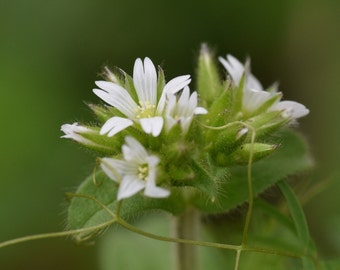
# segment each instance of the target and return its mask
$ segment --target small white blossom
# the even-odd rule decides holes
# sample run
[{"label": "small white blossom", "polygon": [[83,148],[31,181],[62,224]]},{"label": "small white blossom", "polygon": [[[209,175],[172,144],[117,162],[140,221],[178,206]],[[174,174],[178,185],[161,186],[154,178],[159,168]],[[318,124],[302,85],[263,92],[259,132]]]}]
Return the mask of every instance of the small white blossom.
[{"label": "small white blossom", "polygon": [[80,125],[76,122],[72,124],[65,124],[61,126],[61,131],[62,131],[66,134],[60,137],[63,138],[69,138],[74,140],[75,141],[85,145],[90,145],[94,146],[97,145],[93,142],[85,138],[84,138],[82,134],[90,133],[94,133],[94,131],[86,127]]},{"label": "small white blossom", "polygon": [[159,163],[159,158],[154,155],[149,155],[146,150],[138,141],[131,137],[126,137],[124,146],[122,146],[123,160],[111,158],[101,158],[101,167],[107,176],[119,184],[117,199],[119,200],[130,197],[144,189],[145,196],[156,198],[163,198],[169,196],[170,192],[167,190],[156,186],[156,180],[157,166]]},{"label": "small white blossom", "polygon": [[179,91],[189,84],[191,80],[189,75],[180,76],[173,79],[164,86],[161,96],[157,98],[157,75],[155,66],[149,58],[145,58],[143,63],[139,57],[135,62],[133,73],[133,81],[138,100],[134,100],[128,91],[117,83],[104,81],[97,81],[96,84],[100,89],[94,89],[93,92],[108,104],[118,109],[127,118],[116,116],[111,118],[102,126],[100,133],[105,135],[107,132],[109,137],[113,136],[119,132],[136,123],[140,125],[143,130],[148,134],[152,134],[156,138],[161,132],[164,124],[163,113],[165,106],[167,93],[175,93]]},{"label": "small white blossom", "polygon": [[202,114],[206,114],[207,110],[202,107],[197,107],[197,92],[193,92],[190,96],[190,91],[188,86],[186,86],[177,101],[176,95],[172,94],[168,94],[168,102],[166,108],[166,128],[168,132],[175,124],[180,123],[181,127],[184,134],[188,131],[194,115]]},{"label": "small white blossom", "polygon": [[282,94],[279,92],[277,92],[277,85],[274,85],[272,91],[264,91],[264,90],[261,84],[255,76],[249,72],[249,61],[244,65],[237,59],[231,55],[227,55],[226,59],[219,57],[219,59],[222,64],[226,69],[232,80],[235,86],[239,86],[242,77],[243,75],[245,80],[244,84],[242,102],[242,110],[248,115],[253,113],[268,101],[274,98],[275,100],[272,105],[267,108],[266,111],[281,111],[281,117],[292,120],[308,115],[309,111],[304,105],[294,101],[280,101]]},{"label": "small white blossom", "polygon": [[[226,59],[219,57],[219,59],[222,64],[226,69],[231,77],[231,78],[233,82],[238,87],[241,80],[241,79],[244,74],[246,75],[245,80],[245,85],[247,89],[252,89],[256,91],[260,91],[263,90],[263,87],[259,81],[254,75],[247,71],[246,67],[236,58],[232,55],[228,54]],[[249,62],[246,64],[249,65]]]},{"label": "small white blossom", "polygon": [[307,109],[304,105],[294,101],[285,100],[277,103],[272,106],[269,110],[272,111],[281,111],[281,115],[283,118],[290,119],[295,119],[300,118],[308,114],[309,113],[309,109]]}]

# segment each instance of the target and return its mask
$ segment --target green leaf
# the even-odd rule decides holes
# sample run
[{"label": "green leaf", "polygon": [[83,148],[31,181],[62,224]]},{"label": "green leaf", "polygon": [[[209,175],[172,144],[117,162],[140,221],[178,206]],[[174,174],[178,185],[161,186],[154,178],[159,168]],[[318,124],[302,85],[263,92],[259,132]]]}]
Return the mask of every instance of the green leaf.
[{"label": "green leaf", "polygon": [[336,258],[338,259],[335,259],[324,261],[321,262],[320,265],[319,269],[322,270],[336,270],[340,269],[340,258]]},{"label": "green leaf", "polygon": [[[279,181],[278,185],[281,191],[286,199],[291,216],[294,222],[295,227],[296,231],[300,244],[303,249],[303,253],[312,253],[311,247],[312,247],[311,243],[311,239],[306,219],[302,208],[300,204],[293,191],[285,181]],[[303,263],[304,269],[311,270],[315,269],[314,263],[310,257],[305,257],[302,259]]]},{"label": "green leaf", "polygon": [[[148,210],[159,209],[175,214],[181,213],[185,204],[184,204],[182,196],[179,190],[175,188],[172,188],[170,197],[159,199],[148,198],[140,194],[138,194],[128,199],[124,200],[120,212],[120,216],[125,219],[137,216]],[[86,228],[91,226],[95,226],[108,221],[112,219],[112,217],[105,209],[89,198],[72,197],[68,210],[67,223],[69,229],[75,229]],[[83,194],[91,196],[95,198],[115,213],[117,209],[117,201],[116,201],[118,186],[115,182],[110,179],[101,171],[96,173],[96,183],[94,183],[92,175],[87,178],[80,186],[76,192],[76,194]],[[79,240],[89,235],[78,235]]]},{"label": "green leaf", "polygon": [[[288,176],[305,170],[311,168],[312,163],[307,146],[303,138],[298,134],[291,130],[285,130],[280,134],[281,142],[280,148],[272,155],[257,162],[252,165],[252,177],[253,191],[254,195],[257,195],[276,183],[280,180]],[[248,200],[247,166],[236,166],[230,168],[228,174],[228,179],[223,181],[218,188],[219,192],[214,203],[211,202],[206,198],[198,196],[195,200],[195,206],[207,213],[222,213],[232,209]]]},{"label": "green leaf", "polygon": [[[158,241],[141,236],[130,232],[122,228],[114,228],[114,230],[108,232],[101,240],[98,246],[99,250],[98,257],[102,270],[110,270],[115,269],[148,270],[153,269],[162,270],[170,270],[172,265],[171,263],[172,255],[172,247],[171,243]],[[139,220],[137,225],[140,229],[154,233],[158,235],[168,235],[170,229],[169,226],[169,216],[156,214]]]}]

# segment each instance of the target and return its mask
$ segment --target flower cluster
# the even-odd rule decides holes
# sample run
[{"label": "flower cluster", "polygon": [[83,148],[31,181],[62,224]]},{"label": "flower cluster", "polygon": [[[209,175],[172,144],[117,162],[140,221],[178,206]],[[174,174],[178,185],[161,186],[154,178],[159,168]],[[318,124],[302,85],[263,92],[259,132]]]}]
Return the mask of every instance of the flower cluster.
[{"label": "flower cluster", "polygon": [[[249,61],[243,64],[231,55],[219,59],[229,75],[226,82],[218,77],[215,64],[209,51],[205,48],[200,54],[198,76],[198,91],[191,92],[189,86],[191,79],[189,75],[178,76],[166,82],[163,70],[159,67],[158,72],[150,59],[136,59],[132,77],[120,69],[114,72],[105,67],[104,80],[96,81],[97,88],[92,90],[104,103],[100,105],[89,105],[96,115],[99,122],[96,126],[73,124],[65,124],[60,129],[65,133],[62,137],[71,139],[104,155],[100,159],[101,170],[118,185],[117,200],[126,199],[142,191],[145,196],[155,198],[164,198],[170,196],[172,188],[189,186],[203,190],[214,184],[208,180],[195,181],[199,174],[205,172],[213,174],[210,169],[243,163],[248,160],[251,150],[255,161],[276,151],[277,145],[265,143],[262,138],[308,114],[308,109],[301,104],[293,101],[281,101],[282,93],[277,91],[277,86],[264,90],[260,82],[250,72]],[[205,164],[213,164],[209,169]]]}]

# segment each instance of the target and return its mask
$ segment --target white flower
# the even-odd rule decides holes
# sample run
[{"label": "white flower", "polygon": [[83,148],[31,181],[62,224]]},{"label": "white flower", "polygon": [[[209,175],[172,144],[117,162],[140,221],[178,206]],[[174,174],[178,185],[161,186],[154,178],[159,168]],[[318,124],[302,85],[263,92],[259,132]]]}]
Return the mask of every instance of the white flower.
[{"label": "white flower", "polygon": [[154,155],[149,155],[143,146],[138,141],[131,137],[126,137],[126,143],[122,146],[123,160],[121,160],[110,158],[101,158],[101,167],[108,177],[120,184],[119,186],[117,198],[119,200],[130,197],[144,189],[144,194],[149,197],[158,198],[168,197],[171,193],[167,190],[156,186],[156,180],[157,166],[159,162],[159,158]]},{"label": "white flower", "polygon": [[133,73],[133,81],[138,100],[134,100],[128,91],[117,83],[104,81],[97,81],[96,84],[100,89],[94,89],[93,92],[103,100],[120,111],[127,118],[116,116],[111,118],[102,126],[100,133],[105,135],[107,132],[109,137],[113,136],[126,128],[135,124],[139,124],[146,134],[152,134],[155,138],[160,134],[164,124],[163,113],[165,106],[167,93],[175,93],[179,91],[189,84],[191,80],[189,75],[180,76],[173,79],[164,86],[161,96],[157,98],[157,73],[154,65],[149,58],[144,58],[144,64],[140,58],[135,61]]},{"label": "white flower", "polygon": [[[226,59],[219,57],[219,59],[222,64],[226,69],[231,77],[232,80],[236,86],[239,86],[239,84],[243,75],[245,74],[245,85],[247,89],[252,89],[256,91],[260,91],[264,89],[263,88],[261,84],[255,76],[249,72],[243,64],[237,59],[233,56],[229,54],[228,54]],[[249,65],[249,62],[246,64]]]},{"label": "white flower", "polygon": [[94,133],[94,131],[86,127],[80,125],[76,122],[72,124],[65,124],[61,126],[61,131],[62,131],[66,134],[60,137],[63,138],[69,138],[74,140],[75,141],[85,145],[90,145],[95,146],[96,144],[88,139],[84,138],[82,134],[88,133]]},{"label": "white flower", "polygon": [[[265,106],[265,111],[281,111],[281,117],[292,120],[308,115],[309,111],[304,105],[294,101],[280,101],[282,94],[277,91],[277,85],[274,85],[272,91],[264,91],[264,90],[261,84],[255,76],[249,72],[249,60],[244,66],[241,62],[231,55],[227,55],[226,59],[219,57],[219,60],[226,69],[235,85],[239,86],[242,77],[243,75],[245,80],[244,84],[242,100],[242,107],[243,113],[250,115],[257,111],[261,106]],[[266,106],[267,102],[269,102],[270,106]]]},{"label": "white flower", "polygon": [[182,130],[184,134],[188,131],[194,115],[201,114],[206,114],[207,110],[202,107],[197,107],[197,92],[193,92],[190,96],[190,91],[188,86],[186,86],[177,101],[176,95],[172,94],[168,94],[168,102],[166,108],[166,128],[168,132],[177,122],[181,125]]},{"label": "white flower", "polygon": [[300,118],[309,114],[309,109],[307,109],[304,105],[294,101],[285,100],[277,103],[272,106],[269,110],[270,111],[281,111],[281,115],[283,118],[295,120],[294,119]]}]

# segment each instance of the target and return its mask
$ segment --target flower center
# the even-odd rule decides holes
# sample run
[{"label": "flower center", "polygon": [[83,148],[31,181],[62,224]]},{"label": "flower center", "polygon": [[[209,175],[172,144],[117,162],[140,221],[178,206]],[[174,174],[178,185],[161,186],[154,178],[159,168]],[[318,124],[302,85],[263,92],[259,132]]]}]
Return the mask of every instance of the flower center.
[{"label": "flower center", "polygon": [[147,181],[147,178],[149,173],[149,169],[148,164],[143,164],[139,166],[138,169],[138,178],[144,181]]},{"label": "flower center", "polygon": [[141,118],[150,118],[154,116],[155,114],[155,110],[156,106],[155,105],[150,103],[150,101],[140,101],[140,106],[138,106],[135,110],[136,114],[136,118],[140,119]]}]

